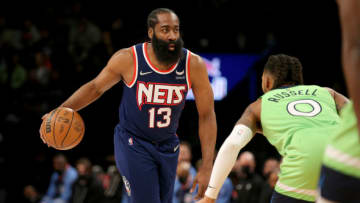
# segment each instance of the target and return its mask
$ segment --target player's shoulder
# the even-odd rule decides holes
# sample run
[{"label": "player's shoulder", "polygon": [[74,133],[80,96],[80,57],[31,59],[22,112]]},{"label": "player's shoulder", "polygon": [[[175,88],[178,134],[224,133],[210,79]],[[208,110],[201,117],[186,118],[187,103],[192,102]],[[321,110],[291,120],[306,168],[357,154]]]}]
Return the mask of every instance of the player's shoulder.
[{"label": "player's shoulder", "polygon": [[133,52],[132,47],[126,47],[128,48],[123,48],[117,51],[112,55],[111,59],[118,60],[120,59],[129,57],[132,58],[133,54]]},{"label": "player's shoulder", "polygon": [[191,50],[187,50],[190,52],[189,57],[189,63],[190,67],[192,70],[202,68],[206,68],[206,65],[204,61],[201,56],[195,53],[190,51]]},{"label": "player's shoulder", "polygon": [[133,52],[132,47],[127,47],[129,48],[123,48],[117,51],[113,54],[109,60],[108,64],[120,64],[125,65],[129,63],[130,64],[134,63],[133,62],[133,57],[134,53]]},{"label": "player's shoulder", "polygon": [[201,56],[189,50],[186,50],[190,53],[189,55],[190,59],[190,63],[201,63],[203,60]]},{"label": "player's shoulder", "polygon": [[259,98],[257,100],[253,102],[248,106],[251,110],[255,112],[258,111],[259,111],[260,107],[261,109],[261,104],[262,100],[263,99]]},{"label": "player's shoulder", "polygon": [[329,87],[320,87],[322,88],[330,93],[332,97],[333,96],[334,98],[334,94],[336,93],[336,91]]}]

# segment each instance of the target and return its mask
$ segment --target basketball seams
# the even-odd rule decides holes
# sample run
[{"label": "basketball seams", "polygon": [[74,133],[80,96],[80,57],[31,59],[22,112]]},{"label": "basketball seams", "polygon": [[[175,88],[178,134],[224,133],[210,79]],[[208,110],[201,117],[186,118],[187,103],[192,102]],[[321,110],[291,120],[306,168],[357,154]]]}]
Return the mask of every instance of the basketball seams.
[{"label": "basketball seams", "polygon": [[[78,136],[74,141],[69,144],[69,146],[71,146],[80,139],[81,141],[84,135],[85,127],[83,127],[81,134],[81,136]],[[80,115],[79,114],[79,119],[81,122],[82,124],[84,122]]]},{"label": "basketball seams", "polygon": [[61,143],[61,148],[63,148],[63,145],[66,138],[67,137],[70,130],[72,126],[72,124],[74,117],[74,113],[76,112],[72,111],[72,116],[70,124],[66,134],[63,139]]},{"label": "basketball seams", "polygon": [[55,110],[51,112],[49,116],[49,118],[46,118],[45,123],[45,130],[44,128],[45,132],[45,137],[44,135],[47,145],[48,143],[48,147],[50,145],[49,142],[50,141],[46,138],[48,138],[46,130],[46,122],[52,123],[51,122],[52,118],[54,115],[56,110]]},{"label": "basketball seams", "polygon": [[72,146],[79,138],[81,140],[84,134],[84,127],[81,133],[81,136],[78,136],[74,141],[69,144],[69,146]]},{"label": "basketball seams", "polygon": [[53,135],[52,133],[54,140],[54,146],[56,146],[56,142],[55,131],[56,121],[57,117],[61,110],[62,109],[58,109],[58,108],[54,111],[60,110],[57,112],[56,113],[53,125]]}]

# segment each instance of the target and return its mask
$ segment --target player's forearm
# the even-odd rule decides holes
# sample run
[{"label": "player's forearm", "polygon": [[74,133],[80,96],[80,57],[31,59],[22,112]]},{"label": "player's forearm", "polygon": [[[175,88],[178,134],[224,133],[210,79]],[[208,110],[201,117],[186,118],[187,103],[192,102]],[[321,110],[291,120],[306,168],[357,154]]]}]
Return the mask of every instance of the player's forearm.
[{"label": "player's forearm", "polygon": [[90,81],[82,86],[69,97],[61,106],[70,108],[76,111],[77,111],[85,107],[90,104],[97,99],[102,95],[102,92],[98,91],[98,90],[95,85],[92,81]]},{"label": "player's forearm", "polygon": [[358,89],[360,86],[360,79],[359,81],[360,75],[360,45],[350,45],[348,49],[346,45],[345,45],[343,50],[344,52],[344,58],[343,62],[344,66],[344,70],[346,78],[347,87],[349,92],[350,98],[352,99],[356,116],[357,116],[358,125],[359,131],[360,129],[360,92]]},{"label": "player's forearm", "polygon": [[[345,74],[347,87],[350,97],[353,101],[355,112],[358,122],[358,126],[359,128],[360,110],[360,93],[357,88],[360,87],[360,83],[359,79],[360,75],[360,38],[359,40],[360,32],[360,21],[358,20],[360,17],[360,2],[357,0],[341,0],[343,1],[338,1],[340,18],[342,33],[342,55],[343,69]],[[360,127],[359,130],[360,133]]]},{"label": "player's forearm", "polygon": [[236,125],[231,133],[224,142],[221,147],[216,158],[213,169],[211,175],[208,188],[206,191],[205,195],[213,199],[216,199],[224,182],[226,178],[229,174],[233,167],[236,161],[239,151],[250,141],[253,136],[251,129],[244,125],[240,124]]},{"label": "player's forearm", "polygon": [[215,146],[217,133],[217,129],[215,113],[213,111],[207,115],[199,117],[199,134],[201,143],[202,159],[203,164],[202,167],[211,168],[213,163]]}]

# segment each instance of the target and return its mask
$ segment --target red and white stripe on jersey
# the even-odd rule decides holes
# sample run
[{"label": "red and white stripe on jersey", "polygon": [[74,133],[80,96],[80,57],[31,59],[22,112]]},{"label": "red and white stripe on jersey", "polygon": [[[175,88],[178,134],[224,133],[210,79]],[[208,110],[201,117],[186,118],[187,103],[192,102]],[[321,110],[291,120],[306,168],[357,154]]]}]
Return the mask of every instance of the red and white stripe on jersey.
[{"label": "red and white stripe on jersey", "polygon": [[124,84],[125,83],[127,87],[131,88],[135,83],[137,79],[138,71],[138,67],[137,54],[135,46],[134,46],[131,48],[133,53],[134,70],[133,74],[132,79],[128,85],[124,80]]},{"label": "red and white stripe on jersey", "polygon": [[146,42],[144,43],[143,44],[143,48],[142,46],[143,50],[144,56],[146,62],[152,70],[156,72],[156,73],[163,74],[168,74],[174,71],[178,65],[179,61],[175,64],[172,66],[171,66],[169,70],[161,70],[155,67],[151,62],[147,52],[147,47],[148,43]]},{"label": "red and white stripe on jersey", "polygon": [[191,53],[188,49],[187,53],[186,64],[185,70],[186,68],[186,78],[188,89],[189,90],[191,89],[191,85],[190,70],[190,61]]}]

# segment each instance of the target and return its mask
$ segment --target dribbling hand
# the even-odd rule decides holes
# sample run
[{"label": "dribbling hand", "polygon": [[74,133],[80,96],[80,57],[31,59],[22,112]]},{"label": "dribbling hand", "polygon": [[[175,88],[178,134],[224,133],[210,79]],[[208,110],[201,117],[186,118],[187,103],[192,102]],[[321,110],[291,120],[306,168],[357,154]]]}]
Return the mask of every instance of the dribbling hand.
[{"label": "dribbling hand", "polygon": [[43,124],[44,126],[44,120],[46,120],[49,114],[50,113],[46,113],[46,114],[42,116],[42,123],[39,130],[40,137],[44,144],[47,144],[43,136],[41,131],[42,127]]}]

